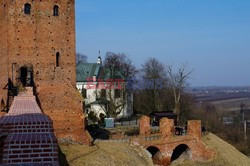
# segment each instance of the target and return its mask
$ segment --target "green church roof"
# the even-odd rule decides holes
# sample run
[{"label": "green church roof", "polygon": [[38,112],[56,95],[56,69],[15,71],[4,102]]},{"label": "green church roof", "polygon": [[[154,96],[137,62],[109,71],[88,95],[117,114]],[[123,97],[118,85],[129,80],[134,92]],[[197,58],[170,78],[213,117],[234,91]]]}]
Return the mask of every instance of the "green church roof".
[{"label": "green church roof", "polygon": [[87,78],[95,76],[98,76],[99,74],[100,69],[101,65],[102,64],[92,63],[82,63],[78,65],[77,64],[76,70],[77,82],[87,82]]},{"label": "green church roof", "polygon": [[[87,78],[93,77],[95,76],[98,78],[96,79],[101,79],[105,81],[110,78],[110,74],[108,69],[101,66],[101,64],[93,63],[82,63],[78,65],[77,64],[76,70],[77,82],[87,82]],[[117,70],[115,74],[114,79],[121,79],[125,80],[126,79],[121,72]]]}]

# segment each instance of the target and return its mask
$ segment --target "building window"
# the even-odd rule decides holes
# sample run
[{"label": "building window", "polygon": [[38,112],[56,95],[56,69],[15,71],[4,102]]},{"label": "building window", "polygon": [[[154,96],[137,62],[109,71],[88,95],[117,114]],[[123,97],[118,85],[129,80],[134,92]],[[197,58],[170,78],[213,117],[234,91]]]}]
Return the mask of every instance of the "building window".
[{"label": "building window", "polygon": [[101,98],[106,98],[106,89],[101,89]]},{"label": "building window", "polygon": [[59,67],[60,65],[60,53],[58,51],[56,54],[56,67]]},{"label": "building window", "polygon": [[121,90],[119,89],[115,89],[115,96],[116,100],[117,98],[121,98]]},{"label": "building window", "polygon": [[24,6],[24,13],[26,14],[30,14],[31,12],[31,5],[28,3],[27,2]]},{"label": "building window", "polygon": [[87,97],[87,91],[84,87],[82,90],[82,95],[85,100]]},{"label": "building window", "polygon": [[55,5],[53,9],[53,15],[55,16],[59,16],[59,6]]}]

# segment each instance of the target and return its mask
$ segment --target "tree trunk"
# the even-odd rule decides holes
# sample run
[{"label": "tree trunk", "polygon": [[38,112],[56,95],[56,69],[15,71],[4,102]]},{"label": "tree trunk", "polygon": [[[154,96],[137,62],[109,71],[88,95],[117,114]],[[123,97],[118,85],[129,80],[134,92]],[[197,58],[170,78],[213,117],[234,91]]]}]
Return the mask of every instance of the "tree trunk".
[{"label": "tree trunk", "polygon": [[179,103],[175,103],[174,113],[177,115],[177,124],[179,124],[180,116],[180,104]]}]

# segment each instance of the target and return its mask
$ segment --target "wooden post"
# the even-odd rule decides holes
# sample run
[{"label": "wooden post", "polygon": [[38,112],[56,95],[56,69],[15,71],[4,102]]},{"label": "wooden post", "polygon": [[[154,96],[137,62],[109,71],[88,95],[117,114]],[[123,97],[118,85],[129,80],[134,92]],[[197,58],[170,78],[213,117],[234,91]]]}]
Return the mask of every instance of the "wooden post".
[{"label": "wooden post", "polygon": [[244,136],[246,142],[247,140],[247,120],[244,120]]}]

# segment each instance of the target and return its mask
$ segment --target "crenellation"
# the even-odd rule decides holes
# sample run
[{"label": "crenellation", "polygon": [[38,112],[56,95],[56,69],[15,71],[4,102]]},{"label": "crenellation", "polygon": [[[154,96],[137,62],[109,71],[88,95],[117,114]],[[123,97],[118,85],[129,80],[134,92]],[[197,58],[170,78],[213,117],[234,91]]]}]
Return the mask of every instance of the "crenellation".
[{"label": "crenellation", "polygon": [[215,152],[211,149],[210,149],[203,143],[201,138],[202,134],[201,127],[201,121],[197,120],[192,120],[188,121],[188,133],[183,135],[175,135],[175,128],[173,119],[163,118],[160,121],[159,132],[159,136],[152,140],[147,138],[151,136],[156,136],[150,133],[151,128],[150,127],[150,117],[146,116],[142,116],[140,119],[139,132],[140,130],[140,137],[134,137],[129,140],[135,145],[142,146],[146,148],[154,147],[159,150],[159,155],[152,156],[153,161],[159,165],[170,165],[173,160],[173,154],[178,151],[178,147],[185,148],[189,155],[189,158],[193,160],[202,161],[206,160],[213,159]]}]

